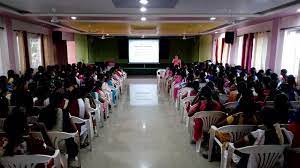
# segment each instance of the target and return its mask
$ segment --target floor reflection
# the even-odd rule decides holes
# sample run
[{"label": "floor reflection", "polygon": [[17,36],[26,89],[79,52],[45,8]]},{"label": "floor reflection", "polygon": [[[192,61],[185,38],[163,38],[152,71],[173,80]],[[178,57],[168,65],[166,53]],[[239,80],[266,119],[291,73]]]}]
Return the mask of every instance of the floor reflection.
[{"label": "floor reflection", "polygon": [[156,105],[158,104],[157,85],[155,84],[130,84],[129,88],[130,92],[130,105],[133,106],[151,106]]}]

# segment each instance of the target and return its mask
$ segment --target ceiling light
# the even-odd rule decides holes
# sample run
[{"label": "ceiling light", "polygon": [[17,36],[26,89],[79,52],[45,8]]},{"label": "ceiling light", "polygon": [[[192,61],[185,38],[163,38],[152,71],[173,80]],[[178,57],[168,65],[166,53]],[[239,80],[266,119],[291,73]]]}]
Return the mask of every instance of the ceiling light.
[{"label": "ceiling light", "polygon": [[141,17],[141,21],[146,21],[148,19],[145,17]]},{"label": "ceiling light", "polygon": [[141,7],[140,10],[142,12],[146,12],[147,10],[147,8],[145,7]]},{"label": "ceiling light", "polygon": [[71,17],[72,20],[76,20],[78,18],[74,16]]},{"label": "ceiling light", "polygon": [[106,36],[107,36],[111,35],[107,33]]},{"label": "ceiling light", "polygon": [[215,34],[218,34],[218,32],[215,32]]},{"label": "ceiling light", "polygon": [[300,13],[300,8],[296,11],[299,13]]},{"label": "ceiling light", "polygon": [[217,19],[215,17],[211,17],[210,20],[212,21]]},{"label": "ceiling light", "polygon": [[144,5],[148,4],[148,0],[141,0],[138,2]]}]

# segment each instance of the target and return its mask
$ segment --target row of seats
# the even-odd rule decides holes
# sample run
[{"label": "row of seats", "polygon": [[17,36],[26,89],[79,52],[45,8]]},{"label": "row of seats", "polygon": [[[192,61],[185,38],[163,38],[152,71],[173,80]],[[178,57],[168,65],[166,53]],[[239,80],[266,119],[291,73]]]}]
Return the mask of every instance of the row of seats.
[{"label": "row of seats", "polygon": [[[107,103],[105,108],[106,114],[103,113],[101,105],[103,105],[98,98],[98,94],[91,93],[93,96],[96,103],[96,108],[87,112],[90,114],[90,118],[79,117],[70,115],[70,118],[74,124],[82,125],[81,126],[80,132],[71,133],[54,131],[49,131],[48,134],[52,142],[56,149],[55,153],[52,156],[36,154],[37,155],[22,155],[6,156],[1,158],[1,164],[5,167],[31,168],[33,168],[41,164],[45,165],[45,167],[48,167],[49,163],[53,162],[53,167],[59,168],[60,167],[68,168],[68,155],[65,151],[65,140],[72,138],[74,139],[80,149],[80,136],[86,133],[88,138],[89,146],[89,151],[93,151],[92,142],[95,137],[98,137],[98,130],[105,126],[104,119],[104,115],[108,116],[113,110],[109,110],[109,106]],[[114,83],[115,90],[117,90],[119,95],[121,95],[121,90],[124,90],[127,76],[125,73],[122,79],[121,79],[119,85],[118,83]],[[112,91],[108,90],[104,90],[106,96],[108,100],[112,101]],[[82,101],[81,103],[82,99],[78,100],[79,110],[86,110],[85,105]],[[46,107],[49,101],[45,100],[44,102],[44,106],[34,106],[34,108],[42,109]],[[6,118],[0,118],[0,126],[2,130],[6,119]],[[31,132],[32,135],[38,137],[42,137],[41,132]],[[80,152],[77,157],[78,167],[81,167]],[[37,120],[38,116],[27,117],[27,121],[33,120]],[[96,121],[96,127],[93,127],[93,119],[97,120]],[[16,107],[12,106],[9,106],[10,112]],[[112,105],[116,106],[118,102],[116,102]],[[4,134],[4,132],[0,132],[0,134]],[[79,81],[79,87],[81,84]],[[68,102],[68,100],[65,101]]]},{"label": "row of seats", "polygon": [[[220,168],[231,167],[231,160],[234,159],[234,151],[238,151],[250,155],[252,167],[266,167],[270,168],[275,166],[280,158],[284,155],[284,151],[288,149],[289,150],[300,154],[300,148],[290,148],[290,145],[260,145],[248,146],[240,148],[235,148],[233,143],[239,140],[253,131],[260,127],[256,125],[228,125],[217,128],[214,124],[217,124],[220,119],[225,117],[229,114],[221,111],[204,111],[198,112],[191,117],[187,116],[186,106],[185,105],[192,102],[196,96],[191,96],[190,94],[193,89],[188,87],[182,87],[178,92],[177,99],[173,100],[174,94],[174,84],[173,78],[163,78],[167,71],[164,69],[159,69],[157,72],[157,84],[161,91],[167,93],[169,100],[174,105],[175,111],[179,114],[181,118],[181,122],[185,125],[189,134],[189,140],[193,141],[193,128],[195,119],[201,119],[203,124],[202,131],[209,134],[209,139],[208,160],[212,162],[213,148],[214,144],[218,145],[221,151],[221,159]],[[220,94],[219,97],[220,101],[223,105],[227,112],[236,108],[239,102],[227,102],[228,96],[224,94]],[[293,112],[300,108],[300,101],[293,101],[289,103],[291,104],[290,111]],[[220,132],[230,135],[230,137],[225,140],[220,140],[217,135]],[[196,152],[202,152],[201,149],[202,137],[196,143]],[[274,106],[274,102],[268,101],[265,106],[271,107]],[[281,127],[287,127],[287,125],[281,125]],[[188,95],[183,98],[182,95]],[[249,160],[248,167],[250,164],[250,158]],[[200,86],[200,88],[204,86]]]}]

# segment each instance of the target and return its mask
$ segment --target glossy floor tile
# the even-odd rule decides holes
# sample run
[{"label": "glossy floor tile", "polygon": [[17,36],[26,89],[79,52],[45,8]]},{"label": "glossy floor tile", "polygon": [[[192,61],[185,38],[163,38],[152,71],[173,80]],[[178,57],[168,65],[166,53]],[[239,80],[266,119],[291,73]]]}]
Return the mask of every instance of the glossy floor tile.
[{"label": "glossy floor tile", "polygon": [[93,142],[93,152],[85,150],[81,151],[82,167],[87,168],[202,168],[210,168],[219,167],[219,162],[213,162],[211,163],[204,159],[195,152],[195,146],[189,143],[188,136],[186,129],[180,122],[179,114],[175,112],[173,107],[166,97],[163,93],[158,93],[155,79],[127,79],[126,91],[123,94],[118,105],[114,110],[103,129],[100,129],[100,137],[95,138]]}]

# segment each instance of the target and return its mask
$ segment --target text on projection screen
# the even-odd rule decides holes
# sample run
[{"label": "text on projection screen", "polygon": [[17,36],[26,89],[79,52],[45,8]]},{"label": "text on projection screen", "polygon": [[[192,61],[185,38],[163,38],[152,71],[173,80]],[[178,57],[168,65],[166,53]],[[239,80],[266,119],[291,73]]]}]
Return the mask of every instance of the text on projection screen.
[{"label": "text on projection screen", "polygon": [[159,63],[159,40],[129,40],[129,63]]}]

